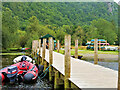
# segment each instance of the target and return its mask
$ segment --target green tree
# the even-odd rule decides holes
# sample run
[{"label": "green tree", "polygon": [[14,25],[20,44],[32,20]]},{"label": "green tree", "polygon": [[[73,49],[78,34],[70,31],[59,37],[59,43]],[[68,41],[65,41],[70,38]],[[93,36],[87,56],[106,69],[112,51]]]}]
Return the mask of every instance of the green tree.
[{"label": "green tree", "polygon": [[19,21],[17,16],[12,17],[14,16],[12,16],[12,11],[8,8],[3,7],[2,16],[2,44],[3,48],[12,47],[17,47],[17,42],[18,38],[15,32],[19,29]]},{"label": "green tree", "polygon": [[73,41],[74,43],[75,39],[78,39],[80,46],[82,46],[82,44],[85,34],[84,35],[84,30],[79,26],[75,29],[75,33],[72,35]]}]

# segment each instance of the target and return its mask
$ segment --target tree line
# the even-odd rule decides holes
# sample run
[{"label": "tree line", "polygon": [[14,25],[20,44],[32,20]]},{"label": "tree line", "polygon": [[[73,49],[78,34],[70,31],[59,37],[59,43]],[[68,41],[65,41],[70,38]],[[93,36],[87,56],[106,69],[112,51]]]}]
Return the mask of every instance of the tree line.
[{"label": "tree line", "polygon": [[[111,15],[115,14],[116,15],[117,10],[115,4],[111,4],[111,7],[114,8],[112,12],[106,9],[108,5],[107,3],[94,3],[96,4],[90,3],[27,3],[9,3],[5,2],[7,3],[3,3],[2,12],[2,46],[3,48],[14,47],[31,47],[32,41],[32,40],[37,39],[38,39],[48,33],[54,36],[55,38],[60,40],[62,45],[64,42],[64,38],[65,34],[70,34],[72,39],[72,44],[74,44],[74,40],[77,39],[79,40],[79,45],[85,45],[86,41],[95,38],[100,38],[105,39],[111,44],[113,44],[118,41],[117,38],[118,36],[116,19]],[[88,9],[90,8],[94,8],[93,10]],[[102,6],[103,9],[99,8]],[[85,6],[90,7],[86,8]],[[101,13],[102,15],[99,14]],[[93,15],[96,14],[95,16]]]}]

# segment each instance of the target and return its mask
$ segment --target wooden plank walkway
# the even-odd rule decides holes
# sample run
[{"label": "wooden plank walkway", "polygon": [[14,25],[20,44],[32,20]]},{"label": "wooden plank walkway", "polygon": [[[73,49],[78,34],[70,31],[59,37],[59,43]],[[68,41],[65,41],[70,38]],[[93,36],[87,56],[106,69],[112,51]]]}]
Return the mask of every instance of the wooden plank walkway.
[{"label": "wooden plank walkway", "polygon": [[[116,88],[116,90],[117,90],[118,76],[118,72],[108,68],[103,67],[99,65],[95,65],[91,63],[81,60],[77,59],[71,57],[71,77],[68,79],[72,82],[77,86],[82,89],[83,88]],[[64,55],[61,54],[53,51],[53,62],[52,66],[58,70],[58,71],[64,75],[65,75],[64,70]],[[49,50],[46,49],[45,59],[49,64]],[[42,55],[42,47],[41,49],[41,57]]]}]

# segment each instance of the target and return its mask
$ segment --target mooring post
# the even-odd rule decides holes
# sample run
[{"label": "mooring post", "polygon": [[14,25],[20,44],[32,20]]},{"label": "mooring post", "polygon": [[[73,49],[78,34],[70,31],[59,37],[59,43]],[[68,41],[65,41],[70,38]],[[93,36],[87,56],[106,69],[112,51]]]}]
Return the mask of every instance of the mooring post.
[{"label": "mooring post", "polygon": [[43,43],[42,52],[42,60],[41,65],[44,65],[45,54],[46,46],[46,39],[43,39]]},{"label": "mooring post", "polygon": [[35,58],[37,62],[37,48],[36,46],[35,53]]},{"label": "mooring post", "polygon": [[53,38],[51,36],[49,39],[49,81],[52,81],[52,69],[51,65],[53,64]]},{"label": "mooring post", "polygon": [[101,50],[101,41],[99,41],[99,50]]},{"label": "mooring post", "polygon": [[54,44],[54,40],[52,40],[53,49],[53,51],[55,47]]},{"label": "mooring post", "polygon": [[97,37],[94,41],[94,64],[98,64],[98,40]]},{"label": "mooring post", "polygon": [[33,50],[33,59],[35,56],[35,47]]},{"label": "mooring post", "polygon": [[54,88],[57,89],[59,88],[58,83],[59,85],[59,72],[57,71],[55,71],[55,75],[54,84]]},{"label": "mooring post", "polygon": [[68,78],[70,78],[71,62],[71,49],[70,51],[71,45],[71,36],[69,35],[65,35],[65,73],[64,84],[64,88],[67,89],[69,88],[69,82]]},{"label": "mooring post", "polygon": [[41,63],[41,57],[40,59],[41,49],[41,39],[39,39],[39,63]]},{"label": "mooring post", "polygon": [[118,54],[118,65],[119,63],[118,68],[118,90],[120,90],[120,46],[118,46],[119,53]]},{"label": "mooring post", "polygon": [[32,59],[34,56],[34,39],[32,42]]},{"label": "mooring post", "polygon": [[107,45],[107,39],[106,41],[106,47]]},{"label": "mooring post", "polygon": [[75,40],[75,57],[77,60],[78,56],[78,40]]},{"label": "mooring post", "polygon": [[57,50],[58,54],[59,52],[60,47],[59,40],[57,40]]}]

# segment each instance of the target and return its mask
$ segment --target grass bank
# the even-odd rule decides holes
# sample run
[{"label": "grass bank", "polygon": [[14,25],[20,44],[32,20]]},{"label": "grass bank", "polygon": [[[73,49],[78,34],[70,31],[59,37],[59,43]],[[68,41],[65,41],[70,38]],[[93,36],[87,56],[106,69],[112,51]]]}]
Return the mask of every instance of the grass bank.
[{"label": "grass bank", "polygon": [[[94,54],[94,51],[92,50],[78,50],[78,55],[83,54]],[[98,51],[98,54],[107,54],[118,55],[118,51]],[[75,51],[74,49],[71,49],[71,55],[74,55]],[[64,50],[60,50],[59,53],[64,54]],[[57,52],[57,50],[54,51]]]},{"label": "grass bank", "polygon": [[0,53],[0,55],[30,55],[27,53]]}]

